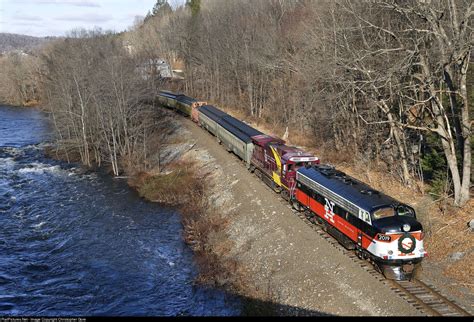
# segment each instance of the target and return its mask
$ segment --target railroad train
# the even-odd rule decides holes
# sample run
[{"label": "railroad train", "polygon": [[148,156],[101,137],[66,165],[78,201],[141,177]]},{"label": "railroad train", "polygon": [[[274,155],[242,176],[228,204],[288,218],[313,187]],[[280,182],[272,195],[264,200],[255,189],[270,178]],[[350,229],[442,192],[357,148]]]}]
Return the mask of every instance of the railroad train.
[{"label": "railroad train", "polygon": [[347,249],[355,250],[359,258],[369,260],[387,279],[404,280],[411,279],[417,266],[427,254],[423,246],[424,235],[422,225],[417,221],[415,210],[411,207],[392,198],[351,177],[329,165],[321,164],[319,158],[298,148],[286,145],[285,140],[265,134],[204,101],[198,100],[179,93],[160,91],[155,98],[160,105],[174,110],[190,118],[201,127],[216,137],[218,142],[244,162],[248,170],[252,172],[285,200],[289,202],[296,211],[303,212],[310,221],[319,225]]}]

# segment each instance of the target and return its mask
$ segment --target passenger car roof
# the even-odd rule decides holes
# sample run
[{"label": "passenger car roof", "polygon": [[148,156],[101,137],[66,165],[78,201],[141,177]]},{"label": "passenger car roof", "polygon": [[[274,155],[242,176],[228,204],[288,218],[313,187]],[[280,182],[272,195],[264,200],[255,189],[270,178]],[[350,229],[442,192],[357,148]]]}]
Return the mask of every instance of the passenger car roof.
[{"label": "passenger car roof", "polygon": [[263,133],[245,123],[229,115],[226,115],[222,117],[223,120],[236,128],[244,134],[248,136],[249,137],[262,134]]},{"label": "passenger car roof", "polygon": [[230,124],[223,120],[223,117],[228,116],[228,114],[211,105],[203,105],[198,111],[202,113],[211,119],[238,138],[246,143],[251,141],[249,137]]}]

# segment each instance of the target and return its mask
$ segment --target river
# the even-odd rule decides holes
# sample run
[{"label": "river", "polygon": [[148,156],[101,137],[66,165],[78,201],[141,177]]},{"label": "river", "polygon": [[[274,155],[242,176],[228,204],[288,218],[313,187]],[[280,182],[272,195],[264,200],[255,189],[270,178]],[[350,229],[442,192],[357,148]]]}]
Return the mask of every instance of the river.
[{"label": "river", "polygon": [[173,210],[142,200],[124,182],[98,173],[86,173],[79,166],[46,158],[43,153],[45,142],[51,139],[52,130],[46,115],[34,109],[0,106],[0,316],[91,316],[95,315],[120,316],[231,315],[241,315],[241,302],[237,297],[218,290],[192,285],[197,272],[191,250],[182,242],[180,215]]}]

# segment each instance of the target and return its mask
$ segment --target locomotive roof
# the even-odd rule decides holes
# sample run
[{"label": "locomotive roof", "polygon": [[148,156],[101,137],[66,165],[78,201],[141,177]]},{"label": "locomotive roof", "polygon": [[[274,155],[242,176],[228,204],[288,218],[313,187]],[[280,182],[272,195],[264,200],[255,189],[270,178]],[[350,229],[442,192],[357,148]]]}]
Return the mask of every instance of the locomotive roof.
[{"label": "locomotive roof", "polygon": [[264,146],[269,143],[274,142],[272,143],[277,143],[284,144],[285,142],[285,141],[279,138],[273,137],[265,134],[262,134],[258,135],[252,136],[252,139],[254,143],[260,146]]},{"label": "locomotive roof", "polygon": [[303,167],[297,170],[297,173],[303,175],[346,200],[360,208],[365,210],[371,212],[382,206],[388,206],[401,203],[393,198],[373,189],[368,185],[359,181],[354,178],[349,176],[342,172],[326,165],[317,165],[309,167]]},{"label": "locomotive roof", "polygon": [[292,146],[288,146],[284,144],[275,144],[274,146],[276,147],[283,160],[288,161],[292,158],[295,157],[314,157],[314,155],[298,148]]},{"label": "locomotive roof", "polygon": [[[290,146],[286,145],[284,140],[274,137],[267,135],[263,134],[261,135],[251,136],[254,143],[260,146],[266,146],[270,144],[277,149],[278,153],[283,161],[288,162],[291,158],[296,157],[300,157],[305,158],[314,157],[314,155],[310,153],[304,151],[295,147]],[[315,160],[310,160],[313,161]]]}]

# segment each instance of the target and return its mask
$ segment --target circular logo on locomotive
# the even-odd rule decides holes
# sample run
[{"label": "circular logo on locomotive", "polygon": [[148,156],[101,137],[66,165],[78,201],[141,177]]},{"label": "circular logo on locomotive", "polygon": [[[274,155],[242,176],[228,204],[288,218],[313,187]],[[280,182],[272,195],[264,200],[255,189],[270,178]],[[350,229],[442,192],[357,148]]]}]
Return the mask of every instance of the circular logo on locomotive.
[{"label": "circular logo on locomotive", "polygon": [[401,252],[405,254],[407,254],[411,253],[415,249],[416,243],[415,238],[411,235],[407,233],[406,232],[399,240],[398,247]]},{"label": "circular logo on locomotive", "polygon": [[406,238],[402,240],[402,247],[407,250],[409,250],[412,246],[413,244],[411,240],[409,239],[411,238]]}]

